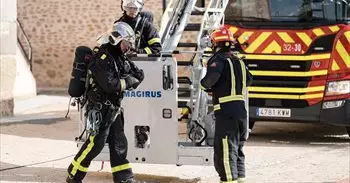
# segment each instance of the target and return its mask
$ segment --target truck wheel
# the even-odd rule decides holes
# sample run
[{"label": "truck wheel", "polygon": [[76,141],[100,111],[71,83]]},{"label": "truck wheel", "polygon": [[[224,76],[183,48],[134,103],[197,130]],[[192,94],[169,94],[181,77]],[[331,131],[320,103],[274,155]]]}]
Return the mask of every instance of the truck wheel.
[{"label": "truck wheel", "polygon": [[253,126],[254,128],[255,121],[249,121],[249,128],[252,132]]},{"label": "truck wheel", "polygon": [[349,137],[350,137],[350,127],[346,127],[346,130]]}]

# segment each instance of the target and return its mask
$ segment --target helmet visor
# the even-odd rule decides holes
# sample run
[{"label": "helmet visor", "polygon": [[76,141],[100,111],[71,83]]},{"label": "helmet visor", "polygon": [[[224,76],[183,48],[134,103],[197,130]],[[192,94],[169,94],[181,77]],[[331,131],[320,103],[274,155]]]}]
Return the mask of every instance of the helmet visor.
[{"label": "helmet visor", "polygon": [[123,40],[129,43],[130,43],[131,47],[133,47],[134,49],[135,37],[133,36],[129,36],[123,37],[118,34],[119,33],[113,32],[110,36],[111,40],[112,39],[110,42],[113,46],[114,44],[114,46],[119,44],[119,42],[121,42]]},{"label": "helmet visor", "polygon": [[133,30],[132,29],[127,23],[123,22],[117,22],[117,23],[113,25],[113,31],[112,31],[110,36],[112,40],[111,39],[111,43],[112,45],[116,45],[122,40],[124,40],[131,43],[133,47],[134,45],[135,39],[135,35]]}]

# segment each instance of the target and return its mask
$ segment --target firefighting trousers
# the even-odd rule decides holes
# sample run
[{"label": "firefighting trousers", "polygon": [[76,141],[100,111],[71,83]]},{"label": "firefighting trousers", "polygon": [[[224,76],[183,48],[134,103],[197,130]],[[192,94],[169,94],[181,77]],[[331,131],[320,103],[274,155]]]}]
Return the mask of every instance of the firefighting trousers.
[{"label": "firefighting trousers", "polygon": [[110,110],[108,111],[102,111],[103,121],[101,124],[98,134],[94,136],[90,135],[89,137],[83,145],[68,168],[68,172],[71,179],[78,181],[82,180],[85,176],[88,170],[88,168],[91,162],[102,150],[106,142],[109,144],[110,158],[110,162],[113,176],[113,180],[115,183],[119,183],[124,180],[134,177],[128,160],[126,159],[127,155],[127,139],[124,132],[124,122],[123,113],[121,112],[115,120],[111,121],[112,116]]},{"label": "firefighting trousers", "polygon": [[247,126],[246,119],[235,119],[231,117],[226,116],[222,114],[216,114],[215,132],[214,147],[214,165],[216,170],[219,175],[221,182],[236,183],[237,179],[245,177],[245,156],[243,151],[243,147],[246,140]]}]

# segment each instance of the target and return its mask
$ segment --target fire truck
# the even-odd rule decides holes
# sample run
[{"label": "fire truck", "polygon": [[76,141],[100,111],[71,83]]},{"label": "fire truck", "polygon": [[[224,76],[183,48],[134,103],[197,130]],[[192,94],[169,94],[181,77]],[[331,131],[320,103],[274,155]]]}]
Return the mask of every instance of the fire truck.
[{"label": "fire truck", "polygon": [[255,121],[279,121],[325,123],[333,125],[346,127],[348,134],[350,135],[350,16],[350,0],[251,0],[245,1],[233,0],[228,3],[225,12],[225,22],[239,42],[238,51],[245,55],[245,62],[254,76],[253,85],[249,88],[250,118],[250,128],[254,125]]},{"label": "fire truck", "polygon": [[[132,58],[138,66],[145,71],[145,79],[136,90],[126,92],[123,102],[125,125],[125,133],[128,139],[128,159],[135,163],[144,163],[190,165],[212,165],[214,124],[211,97],[201,90],[199,85],[206,72],[205,61],[208,57],[207,47],[211,47],[210,34],[221,26],[227,26],[238,40],[232,51],[243,59],[254,77],[253,84],[249,89],[249,99],[245,100],[250,125],[251,129],[256,121],[276,121],[325,123],[338,126],[345,126],[350,135],[350,0],[209,0],[171,0],[163,2],[165,8],[161,21],[160,34],[163,50],[159,55],[138,55]],[[84,132],[88,123],[84,114],[84,106],[80,106],[80,133]],[[95,160],[109,161],[108,144]],[[178,124],[186,120],[185,137],[180,137],[179,132],[183,133]],[[87,136],[77,141],[80,147]],[[187,74],[181,74],[185,69]]]}]

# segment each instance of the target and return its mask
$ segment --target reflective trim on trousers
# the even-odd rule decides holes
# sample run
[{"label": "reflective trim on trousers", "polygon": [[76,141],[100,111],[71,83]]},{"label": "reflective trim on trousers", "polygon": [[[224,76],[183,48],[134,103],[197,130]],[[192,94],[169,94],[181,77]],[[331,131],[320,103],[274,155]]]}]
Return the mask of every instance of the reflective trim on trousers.
[{"label": "reflective trim on trousers", "polygon": [[229,158],[230,157],[229,155],[229,151],[228,136],[226,136],[223,140],[222,138],[223,148],[223,161],[226,177],[226,182],[233,182],[232,177],[232,175]]},{"label": "reflective trim on trousers", "polygon": [[238,178],[237,181],[237,183],[245,183],[245,178]]},{"label": "reflective trim on trousers", "polygon": [[112,168],[112,173],[118,172],[121,171],[128,169],[132,168],[131,167],[129,163],[121,165],[113,167]]},{"label": "reflective trim on trousers", "polygon": [[85,159],[88,154],[92,149],[94,145],[94,140],[95,136],[90,136],[89,139],[90,141],[86,149],[82,152],[81,156],[76,160],[78,161],[74,161],[74,159],[72,163],[74,167],[72,170],[71,173],[71,175],[75,176],[74,175],[78,172],[76,171],[81,169],[79,168],[83,168],[83,170],[85,170],[84,168],[86,167],[81,166],[81,162]]},{"label": "reflective trim on trousers", "polygon": [[84,167],[74,160],[72,161],[72,165],[78,169],[79,171],[84,172],[88,172],[88,167]]}]

